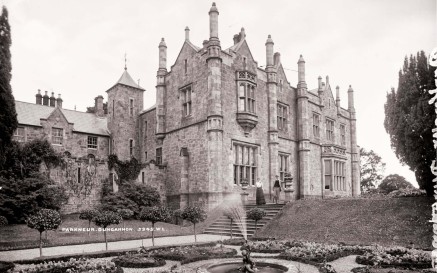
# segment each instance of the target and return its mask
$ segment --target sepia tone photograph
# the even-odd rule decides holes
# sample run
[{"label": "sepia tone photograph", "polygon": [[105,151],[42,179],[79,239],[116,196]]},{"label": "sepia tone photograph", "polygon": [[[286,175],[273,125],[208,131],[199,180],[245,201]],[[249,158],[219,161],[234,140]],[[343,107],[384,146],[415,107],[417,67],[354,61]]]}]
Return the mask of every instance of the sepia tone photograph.
[{"label": "sepia tone photograph", "polygon": [[0,273],[183,273],[235,273],[239,272],[280,273],[390,273],[436,272],[437,264],[437,165],[437,71],[437,4],[436,0],[294,1],[238,1],[42,0],[0,0]]}]

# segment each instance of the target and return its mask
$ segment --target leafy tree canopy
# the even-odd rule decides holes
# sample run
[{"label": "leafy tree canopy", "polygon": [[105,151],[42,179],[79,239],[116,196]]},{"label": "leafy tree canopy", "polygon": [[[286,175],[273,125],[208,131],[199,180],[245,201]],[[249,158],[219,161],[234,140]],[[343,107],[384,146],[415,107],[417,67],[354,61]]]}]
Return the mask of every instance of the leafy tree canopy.
[{"label": "leafy tree canopy", "polygon": [[27,224],[30,228],[38,230],[41,233],[48,230],[54,230],[58,228],[58,227],[61,223],[61,219],[60,215],[57,211],[49,209],[42,209],[34,215],[28,217],[26,221]]},{"label": "leafy tree canopy", "polygon": [[182,216],[183,219],[188,221],[194,224],[201,222],[203,222],[207,217],[207,215],[204,209],[198,206],[187,206],[183,211],[181,216]]},{"label": "leafy tree canopy", "polygon": [[93,220],[97,226],[105,228],[111,225],[116,224],[114,225],[119,224],[122,222],[122,218],[116,213],[111,211],[103,211],[99,213]]},{"label": "leafy tree canopy", "polygon": [[407,181],[404,177],[397,174],[391,174],[384,178],[384,179],[378,188],[380,191],[387,194],[393,191],[401,189],[414,188],[411,183]]},{"label": "leafy tree canopy", "polygon": [[361,191],[364,192],[368,191],[368,190],[376,188],[381,181],[382,181],[385,169],[385,164],[380,156],[372,150],[368,151],[361,147],[360,152],[360,167],[361,187]]},{"label": "leafy tree canopy", "polygon": [[435,106],[428,103],[432,96],[427,92],[436,88],[434,78],[434,74],[435,68],[428,65],[427,57],[423,51],[416,53],[416,56],[405,57],[403,68],[399,72],[399,80],[397,92],[393,89],[386,95],[384,127],[390,136],[391,146],[401,163],[409,166],[411,170],[415,173],[416,179],[421,189],[425,189],[428,195],[433,195],[433,185],[432,180],[434,177],[431,172],[430,167],[432,160],[436,158],[433,143],[432,130],[436,117]]},{"label": "leafy tree canopy", "polygon": [[153,223],[161,222],[165,222],[170,220],[172,215],[171,211],[166,207],[159,206],[156,206],[152,207],[144,207],[141,211],[139,217],[140,221],[147,221]]}]

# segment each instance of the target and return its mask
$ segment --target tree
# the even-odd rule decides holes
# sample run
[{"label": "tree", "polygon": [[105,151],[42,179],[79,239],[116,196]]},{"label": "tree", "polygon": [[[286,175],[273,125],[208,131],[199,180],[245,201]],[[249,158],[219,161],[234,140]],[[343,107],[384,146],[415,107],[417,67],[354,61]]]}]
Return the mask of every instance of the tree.
[{"label": "tree", "polygon": [[58,166],[63,163],[62,156],[54,150],[52,145],[45,139],[35,139],[25,144],[22,150],[22,164],[24,168],[24,172],[26,176],[30,176],[35,173],[39,173],[41,163],[45,166],[47,178],[50,178],[50,170]]},{"label": "tree", "polygon": [[40,252],[40,256],[42,256],[42,232],[50,230],[54,230],[58,228],[58,227],[61,223],[61,219],[60,215],[57,211],[49,209],[42,209],[37,213],[27,218],[26,223],[28,227],[38,230],[40,234],[40,242],[39,246]]},{"label": "tree", "polygon": [[182,214],[182,218],[194,224],[194,232],[195,242],[197,242],[196,229],[196,224],[200,222],[203,222],[207,217],[207,215],[204,209],[198,206],[188,206],[183,210]]},{"label": "tree", "polygon": [[165,222],[170,220],[172,215],[171,211],[166,207],[159,206],[156,206],[152,207],[144,207],[141,211],[139,217],[141,221],[148,221],[152,223],[152,244],[154,247],[154,235],[155,223],[160,222]]},{"label": "tree", "polygon": [[10,223],[23,223],[28,216],[35,214],[42,208],[60,210],[61,206],[69,199],[64,188],[55,184],[45,176],[39,174],[38,176],[21,179],[5,178],[0,176],[0,184],[3,188],[0,192],[0,214],[6,217]]},{"label": "tree", "polygon": [[361,147],[360,152],[360,166],[361,188],[361,192],[365,192],[378,186],[382,179],[383,179],[383,175],[385,170],[385,164],[380,156],[372,150],[368,151]]},{"label": "tree", "polygon": [[425,189],[428,195],[433,195],[433,184],[432,180],[434,177],[429,166],[435,157],[433,143],[432,130],[436,117],[435,106],[428,103],[432,96],[427,92],[436,88],[434,80],[434,74],[435,68],[429,66],[425,53],[422,51],[415,56],[411,55],[410,58],[405,57],[403,68],[399,72],[399,80],[397,92],[393,89],[387,95],[387,100],[385,104],[385,115],[384,126],[387,132],[390,136],[391,146],[400,162],[409,166],[411,170],[415,173],[416,179],[421,189]]},{"label": "tree", "polygon": [[247,218],[255,221],[255,232],[257,229],[257,222],[263,218],[266,214],[265,210],[258,208],[255,207],[255,208],[250,209],[246,214]]},{"label": "tree", "polygon": [[88,236],[89,238],[90,234],[91,223],[95,217],[99,214],[99,211],[94,209],[87,209],[82,211],[79,216],[79,219],[88,220],[89,225],[88,232]]},{"label": "tree", "polygon": [[106,250],[108,250],[108,246],[106,228],[111,225],[115,225],[119,224],[123,220],[122,219],[119,215],[114,212],[110,211],[102,211],[93,219],[94,223],[98,226],[103,228]]},{"label": "tree", "polygon": [[[134,214],[134,212],[132,210],[128,209],[119,209],[118,211],[117,209],[117,214],[123,219],[123,228],[125,228],[125,222],[124,220],[127,220],[132,218]],[[124,230],[123,231],[124,233]]]},{"label": "tree", "polygon": [[407,181],[404,177],[396,174],[391,174],[384,178],[384,179],[378,188],[383,193],[387,194],[395,190],[401,189],[414,188],[411,183]]},{"label": "tree", "polygon": [[3,5],[0,17],[0,106],[0,170],[5,161],[5,148],[9,146],[11,142],[13,133],[16,129],[18,125],[17,116],[15,108],[15,102],[10,83],[12,77],[11,72],[12,69],[10,48],[11,44],[11,34],[8,19],[8,10]]}]

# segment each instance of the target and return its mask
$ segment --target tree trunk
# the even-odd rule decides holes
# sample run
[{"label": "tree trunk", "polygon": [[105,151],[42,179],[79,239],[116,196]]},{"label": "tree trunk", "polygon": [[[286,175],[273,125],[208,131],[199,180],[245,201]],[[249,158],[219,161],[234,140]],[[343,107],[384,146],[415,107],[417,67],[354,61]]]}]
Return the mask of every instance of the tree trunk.
[{"label": "tree trunk", "polygon": [[257,220],[255,220],[255,233],[257,230]]},{"label": "tree trunk", "polygon": [[47,231],[48,233],[47,229],[45,232],[45,236],[46,242],[48,239]]},{"label": "tree trunk", "polygon": [[152,246],[155,246],[154,239],[154,222],[152,222]]},{"label": "tree trunk", "polygon": [[40,241],[39,246],[40,258],[42,255],[42,232],[40,232]]},{"label": "tree trunk", "polygon": [[231,218],[231,222],[230,226],[231,224],[230,228],[231,234],[231,240],[233,237],[233,228],[232,223],[233,225],[233,221]]},{"label": "tree trunk", "polygon": [[90,237],[90,232],[91,220],[89,220],[89,224],[88,233],[88,237]]},{"label": "tree trunk", "polygon": [[197,242],[196,229],[196,225],[194,222],[194,232],[195,242]]},{"label": "tree trunk", "polygon": [[106,228],[105,227],[104,234],[106,248],[106,252],[108,249],[108,245],[106,232]]}]

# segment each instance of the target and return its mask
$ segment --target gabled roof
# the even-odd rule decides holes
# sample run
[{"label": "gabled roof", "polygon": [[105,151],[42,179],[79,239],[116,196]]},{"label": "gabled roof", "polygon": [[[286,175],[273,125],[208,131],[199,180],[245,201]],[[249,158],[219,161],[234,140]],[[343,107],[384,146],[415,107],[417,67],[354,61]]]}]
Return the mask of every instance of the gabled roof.
[{"label": "gabled roof", "polygon": [[125,69],[119,80],[109,89],[111,89],[118,84],[119,84],[135,88],[140,90],[145,91],[145,89],[140,86],[139,85],[139,84],[135,82],[127,71],[126,67]]},{"label": "gabled roof", "polygon": [[107,128],[107,117],[99,117],[92,113],[82,112],[59,108],[18,101],[15,101],[18,123],[24,125],[41,126],[41,119],[46,119],[57,109],[59,109],[65,117],[69,123],[73,124],[74,131],[85,133],[109,136],[109,132]]}]

